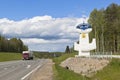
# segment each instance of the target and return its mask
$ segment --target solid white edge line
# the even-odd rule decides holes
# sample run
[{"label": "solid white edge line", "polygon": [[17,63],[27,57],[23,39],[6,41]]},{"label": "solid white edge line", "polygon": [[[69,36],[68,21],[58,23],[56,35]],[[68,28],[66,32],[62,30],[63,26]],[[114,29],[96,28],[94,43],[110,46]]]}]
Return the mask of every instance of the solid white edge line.
[{"label": "solid white edge line", "polygon": [[42,66],[40,65],[38,66],[30,72],[20,79],[23,80],[29,76],[29,75],[35,71],[40,67]]}]

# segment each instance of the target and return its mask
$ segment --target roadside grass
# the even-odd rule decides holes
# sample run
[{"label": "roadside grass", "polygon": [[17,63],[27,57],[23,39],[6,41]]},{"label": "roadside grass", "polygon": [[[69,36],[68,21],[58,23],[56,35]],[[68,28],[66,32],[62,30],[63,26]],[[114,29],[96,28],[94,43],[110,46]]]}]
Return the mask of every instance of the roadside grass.
[{"label": "roadside grass", "polygon": [[61,62],[70,57],[74,57],[76,53],[64,54],[63,52],[62,56],[54,58],[53,59],[54,62],[59,65]]},{"label": "roadside grass", "polygon": [[61,62],[70,57],[72,57],[77,53],[74,53],[70,54],[64,54],[61,56],[53,59],[53,60],[55,63],[55,65],[53,67],[54,73],[55,77],[54,75],[54,80],[87,80],[89,79],[85,77],[80,75],[80,74],[75,73],[72,71],[67,69],[60,66],[59,65]]},{"label": "roadside grass", "polygon": [[60,66],[59,65],[61,62],[70,57],[72,57],[77,53],[74,53],[70,54],[64,54],[61,56],[53,59],[53,60],[55,63],[54,67],[53,65],[54,75],[54,80],[120,80],[120,59],[112,59],[110,63],[104,68],[102,69],[104,70],[97,71],[97,73],[93,76],[89,78],[73,72],[73,71],[67,69]]},{"label": "roadside grass", "polygon": [[7,61],[15,60],[19,60],[23,58],[22,57],[20,53],[16,53],[8,52],[0,52],[0,62]]},{"label": "roadside grass", "polygon": [[109,66],[106,66],[103,70],[96,72],[98,73],[94,75],[91,79],[92,80],[120,80],[120,59],[112,59],[112,61],[107,65]]}]

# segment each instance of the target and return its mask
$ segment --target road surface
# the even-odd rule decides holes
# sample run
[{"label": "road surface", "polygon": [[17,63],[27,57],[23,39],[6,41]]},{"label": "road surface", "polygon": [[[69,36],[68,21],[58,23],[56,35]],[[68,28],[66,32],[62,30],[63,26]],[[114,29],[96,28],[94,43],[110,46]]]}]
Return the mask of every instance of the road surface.
[{"label": "road surface", "polygon": [[30,74],[34,72],[39,68],[43,66],[41,65],[44,65],[46,61],[45,59],[41,59],[39,60],[28,60],[24,61],[24,60],[15,61],[1,62],[0,63],[0,80],[28,80],[30,75],[32,75]]}]

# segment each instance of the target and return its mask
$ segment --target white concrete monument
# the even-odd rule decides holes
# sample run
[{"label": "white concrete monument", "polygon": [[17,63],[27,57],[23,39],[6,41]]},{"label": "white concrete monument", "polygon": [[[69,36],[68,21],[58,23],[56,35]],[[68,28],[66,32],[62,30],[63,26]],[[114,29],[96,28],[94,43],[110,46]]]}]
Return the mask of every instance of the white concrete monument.
[{"label": "white concrete monument", "polygon": [[78,25],[77,27],[77,31],[79,34],[79,41],[74,43],[74,50],[79,51],[79,54],[77,55],[78,57],[81,56],[89,57],[90,55],[90,50],[92,50],[96,49],[96,39],[93,39],[91,43],[89,43],[89,32],[93,31],[92,30],[91,26],[87,23],[86,23],[82,22],[84,23]]}]

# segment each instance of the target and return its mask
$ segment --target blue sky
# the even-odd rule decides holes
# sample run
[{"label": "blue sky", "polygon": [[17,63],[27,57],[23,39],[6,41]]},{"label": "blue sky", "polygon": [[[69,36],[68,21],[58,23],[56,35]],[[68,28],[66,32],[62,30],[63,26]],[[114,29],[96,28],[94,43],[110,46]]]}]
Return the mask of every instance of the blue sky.
[{"label": "blue sky", "polygon": [[0,18],[5,18],[3,17],[8,18],[14,20],[19,20],[27,18],[32,18],[30,17],[38,16],[49,15],[53,17],[64,17],[68,16],[75,17],[81,17],[82,14],[84,14],[88,16],[89,16],[90,12],[95,8],[99,9],[104,8],[110,4],[114,2],[115,3],[120,4],[120,0],[0,0]]},{"label": "blue sky", "polygon": [[73,46],[74,42],[78,41],[78,33],[76,33],[76,25],[77,25],[83,22],[83,20],[82,16],[84,15],[88,16],[86,18],[86,22],[87,20],[91,11],[96,8],[98,9],[105,8],[112,3],[116,3],[120,5],[120,0],[0,0],[0,35],[2,35],[6,37],[7,38],[11,38],[15,37],[17,38],[21,38],[24,43],[29,46],[29,50],[46,51],[65,51],[66,46],[68,45],[71,47]]}]

